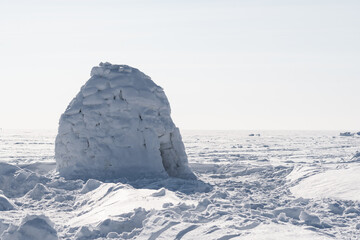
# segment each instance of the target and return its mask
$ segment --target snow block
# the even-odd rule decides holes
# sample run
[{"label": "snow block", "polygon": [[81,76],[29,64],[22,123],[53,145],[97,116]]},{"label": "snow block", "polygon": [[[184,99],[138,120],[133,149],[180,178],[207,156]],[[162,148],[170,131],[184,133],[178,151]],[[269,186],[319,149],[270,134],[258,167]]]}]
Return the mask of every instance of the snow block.
[{"label": "snow block", "polygon": [[100,63],[100,67],[94,67],[91,72],[91,77],[72,101],[60,118],[58,133],[55,145],[55,156],[59,173],[67,179],[86,179],[90,178],[104,180],[125,177],[155,177],[168,175],[174,177],[196,179],[189,167],[184,145],[179,130],[171,119],[169,102],[162,88],[157,85],[147,76],[137,69],[124,65],[113,65],[109,63]]}]

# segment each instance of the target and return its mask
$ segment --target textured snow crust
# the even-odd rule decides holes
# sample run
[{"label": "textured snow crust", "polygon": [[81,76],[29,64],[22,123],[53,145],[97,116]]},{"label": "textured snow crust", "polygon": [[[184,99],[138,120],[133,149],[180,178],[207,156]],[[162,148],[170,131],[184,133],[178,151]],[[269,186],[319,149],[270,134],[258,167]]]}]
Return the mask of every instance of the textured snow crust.
[{"label": "textured snow crust", "polygon": [[100,63],[100,67],[94,67],[91,71],[91,77],[81,89],[77,96],[73,99],[60,119],[58,134],[56,138],[55,155],[58,170],[62,176],[72,179],[77,178],[113,179],[123,177],[168,176],[183,178],[196,178],[188,166],[188,160],[179,130],[174,124],[170,116],[170,106],[167,98],[162,88],[157,85],[147,76],[138,70],[126,65],[113,65],[109,63]]}]

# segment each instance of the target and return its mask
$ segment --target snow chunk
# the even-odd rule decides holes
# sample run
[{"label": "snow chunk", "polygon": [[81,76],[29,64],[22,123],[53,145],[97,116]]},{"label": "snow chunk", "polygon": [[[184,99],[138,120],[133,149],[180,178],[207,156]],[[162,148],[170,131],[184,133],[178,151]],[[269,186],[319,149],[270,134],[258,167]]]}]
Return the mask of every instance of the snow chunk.
[{"label": "snow chunk", "polygon": [[47,216],[41,215],[29,215],[22,219],[20,226],[11,226],[2,234],[1,239],[4,240],[21,240],[25,239],[30,240],[37,240],[41,239],[52,240],[56,240],[58,239],[56,230],[53,228],[53,224]]},{"label": "snow chunk", "polygon": [[103,180],[124,177],[164,176],[168,175],[174,177],[196,179],[195,175],[190,170],[185,149],[179,130],[174,124],[170,116],[170,106],[167,98],[162,88],[157,85],[147,76],[137,69],[124,65],[113,65],[109,63],[101,63],[99,67],[94,67],[91,72],[91,77],[81,89],[78,95],[73,99],[60,119],[59,127],[55,147],[55,156],[58,170],[64,178],[74,179],[78,178],[85,179],[94,178]]},{"label": "snow chunk", "polygon": [[50,191],[47,187],[40,183],[37,183],[34,188],[27,193],[26,196],[34,200],[41,200],[45,194],[50,193]]},{"label": "snow chunk", "polygon": [[344,209],[341,205],[340,207],[340,204],[336,202],[334,203],[329,204],[329,208],[330,212],[334,213],[335,214],[342,215],[344,211]]},{"label": "snow chunk", "polygon": [[80,193],[87,193],[94,190],[99,187],[102,183],[103,182],[93,179],[89,179],[85,184],[81,190]]},{"label": "snow chunk", "polygon": [[155,197],[161,197],[166,195],[166,191],[165,188],[162,188],[157,192],[154,193],[150,196]]},{"label": "snow chunk", "polygon": [[283,213],[288,217],[299,220],[299,216],[303,210],[301,207],[293,207],[291,208],[282,208],[274,210],[274,215],[277,216]]},{"label": "snow chunk", "polygon": [[82,226],[77,232],[75,236],[75,237],[77,240],[88,239],[92,239],[97,238],[95,237],[99,234],[97,233],[88,227],[86,226]]},{"label": "snow chunk", "polygon": [[320,227],[320,221],[319,217],[318,217],[314,215],[308,214],[307,212],[303,211],[300,214],[299,219],[303,221],[304,221],[305,224],[310,225],[316,227]]},{"label": "snow chunk", "polygon": [[15,209],[15,207],[6,196],[2,195],[0,191],[0,211],[6,211]]}]

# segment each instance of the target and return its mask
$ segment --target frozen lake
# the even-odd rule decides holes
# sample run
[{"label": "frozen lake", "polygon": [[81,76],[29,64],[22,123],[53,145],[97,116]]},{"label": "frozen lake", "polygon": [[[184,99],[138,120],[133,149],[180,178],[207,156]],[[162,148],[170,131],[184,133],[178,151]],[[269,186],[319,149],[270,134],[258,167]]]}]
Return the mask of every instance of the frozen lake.
[{"label": "frozen lake", "polygon": [[56,131],[39,131],[1,130],[0,138],[0,189],[14,208],[0,212],[0,236],[6,231],[10,234],[9,223],[21,227],[21,220],[27,215],[46,215],[52,223],[57,236],[61,239],[241,239],[297,239],[358,239],[360,235],[360,175],[360,160],[353,157],[360,148],[360,136],[345,137],[339,136],[339,132],[317,131],[182,131],[190,166],[198,177],[199,181],[170,178],[164,179],[141,179],[134,181],[119,179],[115,182],[104,183],[97,181],[85,183],[80,180],[67,182],[55,173],[54,146]]}]

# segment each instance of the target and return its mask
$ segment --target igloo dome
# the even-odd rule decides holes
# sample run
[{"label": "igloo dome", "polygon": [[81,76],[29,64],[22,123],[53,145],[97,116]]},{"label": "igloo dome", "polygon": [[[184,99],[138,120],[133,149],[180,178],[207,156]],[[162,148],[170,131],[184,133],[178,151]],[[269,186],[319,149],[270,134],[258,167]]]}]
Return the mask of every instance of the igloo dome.
[{"label": "igloo dome", "polygon": [[78,178],[83,179],[93,178],[98,179],[111,179],[125,177],[145,177],[168,176],[183,178],[195,178],[189,167],[184,145],[178,128],[174,124],[170,115],[170,106],[167,98],[162,88],[157,85],[146,75],[134,68],[124,65],[113,65],[109,63],[100,63],[100,67],[94,67],[91,72],[91,77],[86,83],[61,116],[55,146],[55,158],[60,175],[70,179]]}]

